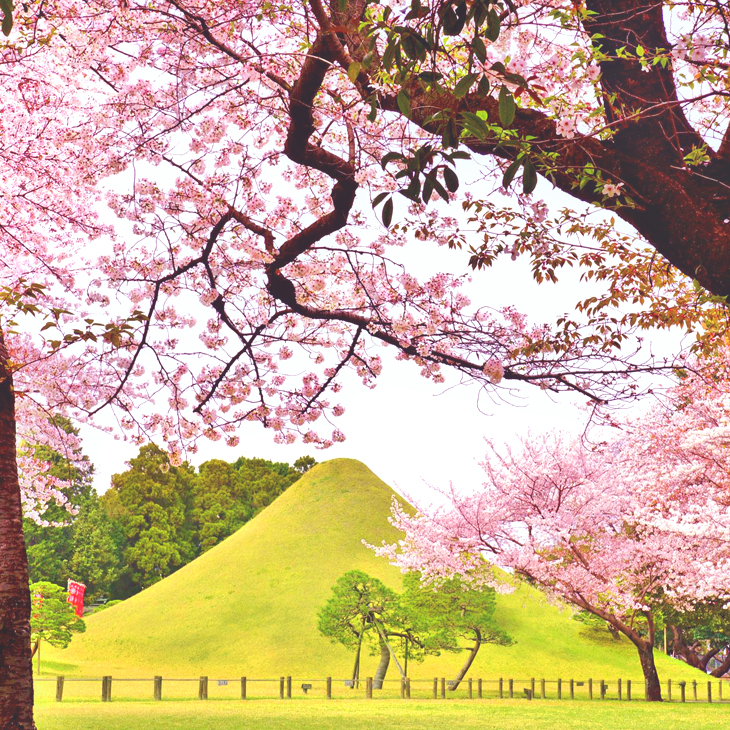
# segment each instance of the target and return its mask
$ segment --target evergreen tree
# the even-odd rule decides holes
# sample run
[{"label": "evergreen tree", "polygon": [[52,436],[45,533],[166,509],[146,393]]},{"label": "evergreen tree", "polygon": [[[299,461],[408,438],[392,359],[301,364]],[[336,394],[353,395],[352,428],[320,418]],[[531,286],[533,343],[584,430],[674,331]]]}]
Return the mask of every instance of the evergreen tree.
[{"label": "evergreen tree", "polygon": [[134,588],[140,590],[157,582],[191,560],[196,554],[192,523],[190,518],[192,498],[196,476],[192,467],[186,463],[178,467],[170,466],[168,455],[152,443],[142,447],[137,457],[130,460],[128,471],[112,476],[112,493],[107,502],[115,503],[126,542],[123,553],[127,574]]},{"label": "evergreen tree", "polygon": [[108,597],[115,582],[119,578],[121,569],[121,552],[118,545],[113,538],[113,526],[112,521],[97,495],[93,492],[83,504],[73,524],[72,531],[73,554],[67,565],[69,576],[85,584],[87,600],[91,602],[101,597]]}]

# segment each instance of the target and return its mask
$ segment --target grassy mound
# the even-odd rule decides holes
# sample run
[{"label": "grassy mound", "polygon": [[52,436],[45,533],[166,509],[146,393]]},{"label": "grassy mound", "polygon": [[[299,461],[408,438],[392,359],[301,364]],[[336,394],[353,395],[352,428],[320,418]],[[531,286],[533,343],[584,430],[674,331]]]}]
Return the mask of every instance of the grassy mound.
[{"label": "grassy mound", "polygon": [[[284,674],[298,677],[349,676],[353,658],[349,652],[318,635],[317,611],[327,599],[335,579],[348,570],[361,569],[376,576],[395,589],[400,587],[400,574],[361,543],[398,540],[400,534],[387,522],[393,491],[359,461],[338,458],[316,466],[241,530],[168,578],[124,602],[87,619],[87,633],[75,637],[68,650],[43,649],[43,673],[94,676],[103,675],[150,677],[156,674],[172,677],[221,676],[277,677]],[[483,646],[471,672],[472,676],[528,678],[641,677],[636,650],[626,641],[616,641],[605,631],[588,628],[572,620],[568,611],[549,604],[542,593],[526,586],[512,594],[498,597],[498,619],[517,641],[512,647]],[[408,668],[412,677],[450,676],[462,663],[463,655],[445,655]],[[690,678],[702,676],[681,662],[657,655],[661,678]],[[374,673],[377,657],[363,657],[362,676]]]}]

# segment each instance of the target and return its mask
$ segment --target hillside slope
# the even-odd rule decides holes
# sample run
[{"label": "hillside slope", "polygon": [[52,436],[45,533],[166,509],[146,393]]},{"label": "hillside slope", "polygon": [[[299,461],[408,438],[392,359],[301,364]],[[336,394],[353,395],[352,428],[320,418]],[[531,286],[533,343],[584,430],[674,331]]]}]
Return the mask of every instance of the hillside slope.
[{"label": "hillside slope", "polygon": [[[317,611],[327,599],[335,579],[348,570],[361,569],[376,576],[395,589],[400,586],[400,574],[361,543],[398,540],[400,534],[386,521],[394,492],[359,461],[339,458],[316,466],[260,514],[232,536],[174,574],[125,602],[87,619],[87,633],[75,637],[68,650],[45,650],[44,672],[89,675],[112,674],[124,676],[245,674],[251,677],[349,675],[353,656],[320,636],[317,630]],[[636,651],[628,642],[612,640],[607,632],[588,629],[570,618],[570,613],[549,604],[540,592],[526,586],[508,596],[498,596],[498,619],[517,641],[512,647],[483,646],[470,674],[485,677],[641,677]],[[408,668],[411,676],[431,677],[455,672],[464,656],[445,655]],[[685,665],[660,654],[657,659],[662,677],[695,677],[699,675]],[[362,675],[372,674],[378,660],[364,656]]]}]

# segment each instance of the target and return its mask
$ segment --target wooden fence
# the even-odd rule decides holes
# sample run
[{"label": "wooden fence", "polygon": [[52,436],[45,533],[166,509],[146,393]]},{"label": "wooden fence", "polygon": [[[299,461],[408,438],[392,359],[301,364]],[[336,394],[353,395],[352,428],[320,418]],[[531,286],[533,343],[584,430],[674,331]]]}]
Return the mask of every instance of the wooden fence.
[{"label": "wooden fence", "polygon": [[[203,676],[196,678],[123,678],[106,675],[102,677],[75,677],[35,678],[36,682],[55,682],[55,701],[60,702],[71,693],[71,699],[99,699],[103,702],[112,702],[112,698],[161,699],[194,699],[197,683],[197,700],[209,700],[209,689],[214,699],[283,699],[317,697],[330,700],[359,697],[365,699],[386,698],[446,700],[450,699],[599,700],[632,701],[645,699],[644,680],[618,679],[609,681],[590,678],[586,680],[566,679],[548,680],[504,678],[493,679],[471,678],[463,680],[455,692],[449,688],[450,682],[447,678],[386,680],[382,690],[375,689],[372,676],[360,681],[331,678],[303,679],[286,676],[265,679],[242,676],[234,679]],[[662,681],[662,695],[665,702],[730,702],[730,688],[726,687],[723,699],[723,684],[728,680],[676,681]]]}]

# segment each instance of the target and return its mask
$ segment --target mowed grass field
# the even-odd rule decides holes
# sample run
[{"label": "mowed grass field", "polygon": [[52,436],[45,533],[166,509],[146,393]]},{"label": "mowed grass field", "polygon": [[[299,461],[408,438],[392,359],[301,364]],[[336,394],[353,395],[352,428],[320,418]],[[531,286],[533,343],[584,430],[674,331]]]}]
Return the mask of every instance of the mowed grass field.
[{"label": "mowed grass field", "polygon": [[36,709],[37,730],[478,730],[671,730],[688,727],[694,730],[714,730],[730,726],[730,704],[693,704],[598,701],[593,702],[537,700],[487,700],[483,701],[451,700],[444,702],[430,700],[315,700],[299,701],[260,700],[248,702],[217,701],[97,703],[40,704]]}]

